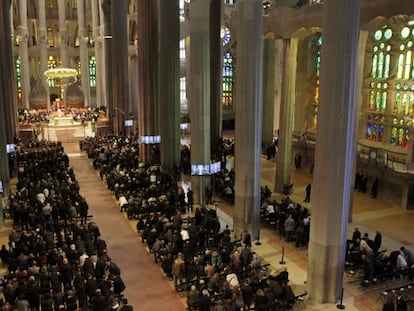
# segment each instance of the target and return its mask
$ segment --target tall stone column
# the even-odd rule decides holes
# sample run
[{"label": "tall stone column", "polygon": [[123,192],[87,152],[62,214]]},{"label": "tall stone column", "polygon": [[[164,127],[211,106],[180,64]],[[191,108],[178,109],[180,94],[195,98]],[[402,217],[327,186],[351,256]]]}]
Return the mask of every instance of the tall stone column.
[{"label": "tall stone column", "polygon": [[63,67],[67,67],[71,65],[69,64],[68,47],[68,38],[66,24],[66,1],[58,1],[58,11],[59,25],[60,47],[60,56],[62,64]]},{"label": "tall stone column", "polygon": [[236,79],[237,83],[235,103],[236,110],[235,133],[235,190],[234,227],[235,237],[239,237],[241,233],[245,230],[251,233],[253,239],[259,239],[260,221],[260,203],[261,193],[260,189],[261,171],[260,159],[261,155],[263,96],[263,31],[262,27],[263,11],[263,5],[261,0],[238,0],[237,5],[237,64]]},{"label": "tall stone column", "polygon": [[[139,132],[140,136],[153,136],[159,134],[158,107],[158,11],[158,1],[150,0],[137,0],[138,16],[138,47],[139,93]],[[151,156],[151,152],[153,145],[149,144],[140,144],[140,159],[144,162],[150,161]]]},{"label": "tall stone column", "polygon": [[27,0],[19,0],[19,9],[20,23],[18,27],[18,32],[19,52],[21,64],[22,93],[22,99],[21,108],[29,108],[30,100],[30,74],[29,61],[28,44],[28,40],[27,7]]},{"label": "tall stone column", "polygon": [[101,35],[102,33],[103,47],[103,54],[104,58],[102,62],[105,69],[104,75],[105,97],[105,104],[107,116],[112,124],[114,115],[113,106],[113,101],[112,78],[112,43],[111,8],[111,4],[112,0],[102,0],[102,4],[101,11],[104,18],[100,21],[104,23],[103,24]]},{"label": "tall stone column", "polygon": [[40,78],[43,84],[48,95],[47,98],[47,107],[50,108],[50,102],[49,89],[46,78],[43,73],[48,69],[48,61],[47,40],[46,17],[46,13],[45,0],[38,0],[38,9],[39,25],[38,29],[39,33],[40,59]]},{"label": "tall stone column", "polygon": [[266,153],[266,149],[269,145],[273,143],[273,123],[274,113],[275,81],[275,60],[276,44],[275,39],[271,38],[264,39],[263,52],[264,53],[263,60],[264,65],[263,66],[263,116],[262,139],[262,149],[264,153]]},{"label": "tall stone column", "polygon": [[273,134],[278,136],[278,131],[280,127],[280,118],[281,96],[282,92],[283,70],[283,63],[284,59],[283,58],[284,54],[283,49],[284,44],[283,43],[283,39],[275,39],[275,64],[274,70],[275,74],[274,95],[274,102],[273,125]]},{"label": "tall stone column", "polygon": [[[211,154],[210,129],[210,51],[209,20],[210,0],[195,0],[190,3],[190,59],[189,90],[189,104],[191,124],[191,164],[194,165],[210,164]],[[195,204],[204,204],[205,186],[209,176],[191,176],[191,184],[194,195],[194,200]]]},{"label": "tall stone column", "polygon": [[312,209],[312,222],[310,236],[308,263],[308,290],[311,298],[320,303],[335,303],[340,299],[343,286],[343,278],[345,259],[348,215],[351,203],[350,201],[354,178],[352,169],[355,158],[355,132],[357,115],[356,90],[356,82],[360,8],[360,0],[344,1],[326,0],[324,4],[322,27],[323,31],[323,43],[321,53],[320,97],[316,143],[313,192],[312,196],[313,204],[316,208]]},{"label": "tall stone column", "polygon": [[[10,194],[10,180],[8,160],[8,156],[6,150],[6,144],[13,142],[15,130],[8,128],[16,125],[10,121],[15,118],[15,114],[11,116],[12,110],[9,108],[15,105],[14,100],[16,88],[14,85],[15,81],[14,76],[14,70],[11,39],[10,10],[10,1],[0,1],[0,38],[5,38],[0,46],[0,70],[2,74],[0,76],[0,156],[0,181],[3,181],[4,193],[6,196]],[[0,229],[3,225],[3,213],[0,213]],[[0,201],[2,196],[0,193]]]},{"label": "tall stone column", "polygon": [[[130,91],[131,95],[130,104],[130,111],[134,117],[136,119],[139,114],[139,109],[138,105],[139,101],[139,90],[136,85],[139,85],[139,81],[138,74],[139,74],[138,65],[139,61],[138,60],[138,40],[135,40],[134,46],[135,54],[131,55],[129,60],[130,76]],[[137,129],[137,124],[134,124],[134,131],[138,130]]]},{"label": "tall stone column", "polygon": [[180,109],[179,86],[179,5],[178,0],[160,0],[159,37],[159,55],[160,61],[159,72],[159,76],[163,77],[159,82],[159,96],[160,113],[159,117],[162,121],[160,123],[161,145],[160,143],[161,165],[168,173],[175,173],[176,168],[180,158]]},{"label": "tall stone column", "polygon": [[102,39],[103,33],[101,35],[101,22],[99,17],[103,13],[100,13],[101,8],[99,5],[99,0],[91,0],[92,26],[92,33],[94,40],[94,48],[96,63],[96,82],[95,105],[98,107],[105,106],[105,97],[104,92],[105,78],[103,64],[104,64],[103,47]]},{"label": "tall stone column", "polygon": [[128,60],[128,47],[129,43],[127,27],[128,18],[128,0],[112,1],[111,11],[112,9],[112,59],[117,61],[112,62],[112,74],[113,92],[114,126],[115,133],[120,133],[125,134],[125,128],[124,121],[128,114],[127,107],[129,107],[129,83]]},{"label": "tall stone column", "polygon": [[[362,90],[358,92],[357,91],[355,100],[357,106],[356,111],[360,112],[361,106],[363,99],[363,84],[365,75],[364,70],[365,66],[364,65],[367,41],[369,33],[367,30],[362,30],[359,32],[358,55],[357,65],[356,68],[357,72],[356,79],[356,90]],[[355,134],[356,137],[360,137],[360,132],[365,130],[365,123],[356,121],[356,125]],[[351,203],[348,220],[350,222],[352,222],[353,200],[353,195],[355,193],[351,190],[351,196],[350,203]],[[352,175],[355,176],[357,168],[357,161],[355,160],[353,164]],[[358,140],[356,138],[354,142],[355,144],[356,149],[358,145]]]},{"label": "tall stone column", "polygon": [[223,46],[221,37],[222,15],[224,2],[221,0],[211,0],[210,9],[210,66],[211,70],[210,77],[210,99],[211,103],[210,107],[211,137],[211,142],[215,147],[218,143],[222,136],[222,73],[223,51]]},{"label": "tall stone column", "polygon": [[81,87],[84,97],[84,101],[85,107],[90,106],[90,88],[89,69],[88,46],[88,35],[85,23],[85,0],[78,0],[77,15],[78,13],[78,33],[80,44],[80,52],[81,74]]},{"label": "tall stone column", "polygon": [[296,74],[298,39],[296,38],[291,38],[284,41],[284,54],[283,75],[281,99],[278,148],[278,152],[276,157],[277,167],[275,181],[275,192],[281,193],[284,192],[284,185],[288,185],[291,184],[291,170],[292,148],[292,138],[294,114],[295,98]]}]

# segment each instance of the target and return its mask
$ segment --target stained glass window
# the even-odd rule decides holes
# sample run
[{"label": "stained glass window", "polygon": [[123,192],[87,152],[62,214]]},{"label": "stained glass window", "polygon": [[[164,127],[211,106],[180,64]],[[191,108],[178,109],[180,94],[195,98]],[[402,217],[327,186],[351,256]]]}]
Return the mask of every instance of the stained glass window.
[{"label": "stained glass window", "polygon": [[367,108],[370,113],[366,121],[365,138],[372,141],[379,142],[383,142],[384,132],[384,120],[385,118],[383,114],[387,112],[387,109],[389,97],[389,85],[388,80],[390,75],[391,55],[392,46],[390,44],[390,40],[393,36],[393,31],[390,27],[386,26],[375,31],[372,36],[371,59],[371,81],[369,85],[368,100]]},{"label": "stained glass window", "polygon": [[312,46],[313,44],[312,50],[316,52],[316,69],[314,75],[315,86],[315,91],[313,100],[314,100],[315,109],[313,110],[312,123],[312,127],[315,128],[317,127],[317,115],[318,111],[317,106],[319,105],[320,85],[320,74],[321,56],[322,34],[318,34],[316,38],[312,43]]},{"label": "stained glass window", "polygon": [[408,121],[406,124],[403,119],[393,118],[392,123],[390,142],[393,145],[401,146],[403,147],[407,147],[409,142],[409,131],[406,127],[412,126],[412,121]]},{"label": "stained glass window", "polygon": [[180,80],[180,102],[185,102],[187,100],[186,91],[186,77],[181,77]]},{"label": "stained glass window", "polygon": [[234,65],[233,58],[229,51],[224,54],[223,63],[223,95],[222,99],[224,107],[225,106],[231,106],[233,103],[233,94],[234,72]]},{"label": "stained glass window", "polygon": [[221,34],[222,42],[223,46],[226,46],[230,41],[231,37],[230,30],[227,26],[223,26],[221,30]]},{"label": "stained glass window", "polygon": [[96,87],[96,58],[95,56],[91,56],[89,59],[89,71],[90,87]]},{"label": "stained glass window", "polygon": [[389,28],[385,28],[384,30],[380,29],[374,32],[373,39],[375,43],[373,49],[371,64],[371,77],[378,79],[389,78],[390,56],[391,47],[388,42],[392,36],[392,30]]},{"label": "stained glass window", "polygon": [[17,56],[15,60],[16,79],[17,87],[17,97],[20,102],[22,99],[22,88],[21,69],[21,61],[20,56]]},{"label": "stained glass window", "polygon": [[179,51],[180,59],[183,60],[186,58],[185,41],[185,39],[183,39],[179,41]]},{"label": "stained glass window", "polygon": [[369,114],[367,117],[366,130],[365,138],[372,141],[376,141],[381,142],[383,141],[384,123],[385,117],[382,115],[373,115]]}]

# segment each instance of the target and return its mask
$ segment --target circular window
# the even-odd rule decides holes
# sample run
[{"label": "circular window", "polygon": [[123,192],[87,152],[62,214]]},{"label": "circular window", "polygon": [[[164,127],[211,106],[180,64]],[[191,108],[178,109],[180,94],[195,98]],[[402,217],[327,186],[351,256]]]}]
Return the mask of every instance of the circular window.
[{"label": "circular window", "polygon": [[388,40],[392,37],[392,30],[388,28],[388,30],[387,28],[384,32],[384,37],[387,41]]},{"label": "circular window", "polygon": [[408,41],[410,42],[407,42],[407,47],[410,48],[413,46],[413,42],[412,41]]},{"label": "circular window", "polygon": [[230,41],[231,37],[230,30],[227,26],[223,26],[221,29],[221,35],[223,46],[227,45]]},{"label": "circular window", "polygon": [[377,52],[378,51],[378,47],[376,46],[374,46],[373,49],[374,52]]},{"label": "circular window", "polygon": [[410,29],[408,27],[404,27],[403,29],[402,27],[401,33],[401,37],[404,39],[408,37],[410,33]]},{"label": "circular window", "polygon": [[377,40],[381,40],[382,36],[382,32],[381,30],[377,30],[376,32],[375,30],[374,36],[374,40],[379,41]]}]

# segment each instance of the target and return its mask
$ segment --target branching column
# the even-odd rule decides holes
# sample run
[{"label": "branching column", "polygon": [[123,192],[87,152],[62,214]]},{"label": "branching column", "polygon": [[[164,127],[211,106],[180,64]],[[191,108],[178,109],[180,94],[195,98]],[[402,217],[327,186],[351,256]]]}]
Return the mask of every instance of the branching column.
[{"label": "branching column", "polygon": [[280,123],[277,160],[277,165],[275,185],[275,192],[281,193],[284,192],[284,187],[290,185],[291,181],[291,171],[292,148],[292,136],[294,115],[295,97],[295,87],[298,42],[298,38],[291,38],[284,41],[284,56],[282,88],[280,114]]},{"label": "branching column", "polygon": [[80,52],[81,74],[81,86],[84,97],[84,102],[85,106],[90,106],[90,95],[89,70],[88,47],[88,37],[87,30],[85,24],[85,0],[78,0],[78,6],[77,10],[78,16],[78,34],[80,43]]},{"label": "branching column", "polygon": [[[13,86],[15,82],[14,78],[14,70],[12,53],[11,38],[10,13],[9,8],[9,1],[0,1],[0,38],[4,39],[0,47],[0,119],[0,179],[3,183],[4,191],[5,196],[10,194],[10,180],[8,160],[6,149],[6,144],[13,142],[12,137],[10,137],[11,131],[8,127],[12,126],[10,121],[15,117],[9,113],[11,113],[10,107],[14,106],[14,100],[13,100],[16,88]],[[3,225],[3,213],[0,213],[0,229]],[[0,194],[0,199],[1,201],[2,194]]]},{"label": "branching column", "polygon": [[160,121],[160,126],[161,142],[160,146],[161,162],[162,167],[168,172],[173,174],[180,159],[180,116],[179,85],[179,7],[178,0],[160,0],[160,27],[159,34],[160,56],[159,76],[163,77],[159,83],[159,87]]},{"label": "branching column", "polygon": [[274,108],[275,86],[275,62],[276,44],[275,39],[271,38],[266,38],[264,41],[264,55],[263,60],[264,64],[263,69],[263,119],[262,142],[262,147],[264,152],[266,152],[266,148],[273,142],[273,130]]},{"label": "branching column", "polygon": [[[139,136],[153,136],[159,134],[158,105],[158,14],[158,1],[148,0],[137,0],[138,16],[138,54],[139,86]],[[149,144],[140,144],[140,159],[144,162],[151,160],[151,153],[153,145]]]},{"label": "branching column", "polygon": [[21,65],[22,91],[22,107],[29,108],[30,102],[30,82],[29,63],[28,40],[28,36],[27,13],[27,0],[20,0],[19,3],[20,25],[18,27],[18,36],[19,50]]},{"label": "branching column", "polygon": [[62,66],[66,67],[70,66],[69,62],[68,49],[68,38],[66,24],[66,1],[58,1],[58,9],[59,25],[60,47],[60,54],[61,58]]},{"label": "branching column", "polygon": [[[210,130],[210,48],[209,25],[209,18],[210,0],[195,0],[190,3],[190,65],[189,102],[191,125],[191,165],[202,165],[210,163],[211,153]],[[208,176],[191,176],[191,186],[194,193],[194,203],[204,205],[205,180]]]},{"label": "branching column", "polygon": [[114,124],[114,129],[115,133],[120,133],[125,134],[125,128],[124,121],[129,111],[126,110],[129,105],[129,86],[128,63],[128,44],[129,44],[127,27],[128,15],[128,0],[112,1],[111,7],[112,13],[112,56],[112,60],[117,60],[112,62],[112,74],[111,78],[113,85],[112,93],[113,92]]},{"label": "branching column", "polygon": [[39,43],[40,47],[40,76],[41,80],[45,87],[45,89],[48,95],[47,98],[47,106],[49,109],[50,105],[49,87],[48,87],[46,78],[43,73],[48,69],[48,63],[47,40],[46,17],[45,0],[38,0],[39,24],[38,28],[40,41]]},{"label": "branching column", "polygon": [[102,41],[103,31],[101,35],[101,21],[100,16],[102,16],[101,6],[99,4],[99,0],[91,0],[92,26],[92,32],[94,43],[94,48],[96,64],[96,85],[95,106],[100,107],[105,105],[105,96],[104,92],[105,78],[104,64],[103,45]]},{"label": "branching column", "polygon": [[236,94],[235,149],[235,195],[234,218],[234,229],[235,237],[239,238],[241,233],[246,229],[254,239],[259,239],[260,219],[260,203],[261,193],[260,189],[261,171],[260,161],[261,157],[263,89],[263,40],[262,31],[263,5],[261,0],[238,0],[237,5],[237,27],[238,31],[237,40],[237,65],[236,79],[237,83]]},{"label": "branching column", "polygon": [[315,157],[314,180],[312,199],[313,203],[309,250],[308,287],[310,298],[322,303],[335,303],[340,299],[342,290],[346,248],[348,215],[351,204],[350,200],[354,182],[353,165],[355,158],[355,134],[357,114],[356,91],[356,85],[360,8],[360,0],[345,1],[327,0],[324,5],[322,28],[323,32],[323,43],[321,53],[320,95]]}]

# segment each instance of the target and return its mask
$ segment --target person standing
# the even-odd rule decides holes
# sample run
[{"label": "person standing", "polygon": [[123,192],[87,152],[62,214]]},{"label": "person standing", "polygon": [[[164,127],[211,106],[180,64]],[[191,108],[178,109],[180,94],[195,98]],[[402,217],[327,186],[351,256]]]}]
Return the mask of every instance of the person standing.
[{"label": "person standing", "polygon": [[372,185],[371,190],[371,196],[374,200],[377,196],[378,190],[378,177],[375,177],[375,178]]},{"label": "person standing", "polygon": [[296,153],[295,156],[294,160],[295,166],[296,169],[300,170],[301,168],[301,164],[302,158],[300,154],[301,153]]},{"label": "person standing", "polygon": [[192,211],[193,209],[194,200],[193,197],[193,191],[189,187],[187,194],[187,202],[189,210]]},{"label": "person standing", "polygon": [[377,253],[381,246],[382,242],[382,234],[378,231],[376,231],[376,234],[374,238],[373,245],[373,249],[374,253]]},{"label": "person standing", "polygon": [[311,184],[309,183],[306,187],[305,192],[306,190],[306,196],[304,202],[310,202],[311,190]]}]

